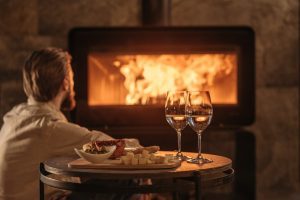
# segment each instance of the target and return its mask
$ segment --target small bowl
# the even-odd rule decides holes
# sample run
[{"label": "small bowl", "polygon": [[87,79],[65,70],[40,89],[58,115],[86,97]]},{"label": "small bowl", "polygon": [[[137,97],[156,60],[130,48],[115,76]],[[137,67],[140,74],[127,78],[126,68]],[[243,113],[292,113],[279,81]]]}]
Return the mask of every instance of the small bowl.
[{"label": "small bowl", "polygon": [[93,154],[82,151],[84,150],[79,150],[76,148],[74,148],[75,152],[82,158],[89,162],[94,163],[101,163],[108,159],[114,152],[116,150],[116,146],[114,145],[112,146],[108,146],[105,148],[109,151],[108,153],[100,154]]}]

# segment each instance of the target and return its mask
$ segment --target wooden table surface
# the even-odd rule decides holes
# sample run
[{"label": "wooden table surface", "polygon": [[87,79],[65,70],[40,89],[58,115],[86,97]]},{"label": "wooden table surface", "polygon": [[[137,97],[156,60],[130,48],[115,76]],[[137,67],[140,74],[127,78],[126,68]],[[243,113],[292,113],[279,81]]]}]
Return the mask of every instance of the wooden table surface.
[{"label": "wooden table surface", "polygon": [[[106,179],[113,179],[144,178],[168,178],[185,177],[189,177],[197,175],[207,175],[221,173],[232,168],[232,162],[229,158],[221,156],[209,154],[203,154],[204,157],[214,160],[212,161],[214,162],[201,165],[188,163],[184,161],[180,164],[182,165],[177,168],[169,169],[156,169],[130,170],[126,170],[94,169],[85,169],[69,168],[68,163],[78,158],[79,157],[58,157],[48,160],[44,162],[45,170],[50,173],[55,174],[83,177],[81,176],[91,176],[95,178]],[[196,157],[198,153],[187,152],[183,152],[184,155],[192,157]],[[160,151],[159,154],[174,154],[177,152],[167,151]]]}]

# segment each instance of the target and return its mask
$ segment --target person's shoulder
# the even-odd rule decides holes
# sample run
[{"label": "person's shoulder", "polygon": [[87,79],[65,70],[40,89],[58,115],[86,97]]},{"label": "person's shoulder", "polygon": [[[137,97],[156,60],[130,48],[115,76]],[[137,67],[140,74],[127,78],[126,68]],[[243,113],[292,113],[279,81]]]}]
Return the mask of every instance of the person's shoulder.
[{"label": "person's shoulder", "polygon": [[4,115],[7,116],[11,115],[18,114],[27,106],[27,103],[21,103],[19,104],[18,104],[12,107],[13,108]]},{"label": "person's shoulder", "polygon": [[38,125],[41,125],[41,123],[46,125],[50,122],[57,121],[66,121],[66,119],[62,113],[49,109],[41,104],[32,105],[27,103],[22,103],[15,106],[8,112],[4,115],[4,121],[10,120],[14,120],[16,119],[29,121],[37,123],[39,121]]}]

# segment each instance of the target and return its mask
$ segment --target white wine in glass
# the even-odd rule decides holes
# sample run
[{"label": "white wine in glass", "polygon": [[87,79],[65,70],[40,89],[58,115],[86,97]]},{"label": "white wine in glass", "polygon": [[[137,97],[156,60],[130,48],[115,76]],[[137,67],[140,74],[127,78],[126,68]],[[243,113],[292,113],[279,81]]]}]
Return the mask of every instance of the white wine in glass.
[{"label": "white wine in glass", "polygon": [[182,154],[181,149],[181,133],[183,129],[187,126],[187,122],[185,113],[186,99],[186,92],[184,91],[171,91],[167,93],[167,97],[165,105],[165,114],[167,122],[175,129],[177,133],[178,151],[176,155],[177,158],[181,160],[186,160],[186,157]]},{"label": "white wine in glass", "polygon": [[211,101],[210,95],[208,91],[192,91],[188,93],[186,105],[186,114],[188,123],[191,128],[197,133],[198,137],[198,154],[196,158],[191,159],[187,160],[188,162],[193,163],[201,164],[213,162],[211,160],[203,157],[201,153],[201,140],[202,132],[207,128],[211,121],[213,114],[213,107]]}]

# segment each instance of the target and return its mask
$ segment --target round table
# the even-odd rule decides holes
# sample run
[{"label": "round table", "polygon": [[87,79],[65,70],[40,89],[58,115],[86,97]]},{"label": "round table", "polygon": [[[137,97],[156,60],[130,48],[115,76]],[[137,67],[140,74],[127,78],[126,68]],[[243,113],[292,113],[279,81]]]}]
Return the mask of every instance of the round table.
[{"label": "round table", "polygon": [[[168,169],[153,169],[131,170],[91,169],[81,169],[68,167],[68,163],[79,158],[77,157],[56,157],[48,160],[40,164],[40,199],[44,199],[44,184],[53,187],[61,189],[80,192],[115,193],[150,193],[171,192],[175,193],[186,190],[190,190],[192,186],[185,184],[186,185],[179,184],[178,180],[184,180],[189,182],[195,187],[196,199],[201,199],[201,187],[209,187],[221,185],[231,182],[233,178],[234,172],[231,159],[221,156],[209,154],[203,154],[203,156],[212,160],[214,162],[200,165],[188,163],[184,160],[179,167]],[[84,183],[78,183],[58,180],[50,176],[51,174],[62,175],[70,177],[79,177],[85,179],[91,178],[99,180],[125,180],[142,178],[143,179],[172,179],[173,181],[167,183],[161,184],[126,186],[118,186],[114,187],[110,186],[106,187],[100,187],[96,184]],[[183,152],[184,155],[192,157],[196,157],[197,153],[187,152]],[[166,151],[161,151],[157,154],[171,154],[175,155],[176,152]]]}]

